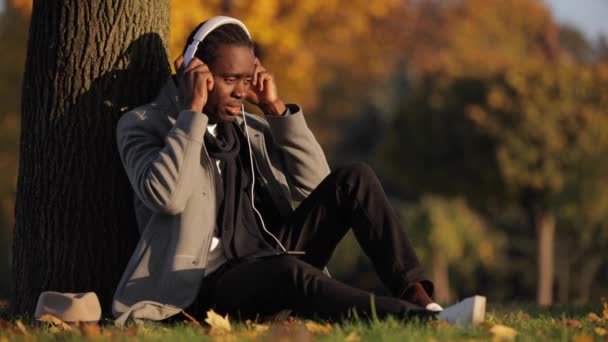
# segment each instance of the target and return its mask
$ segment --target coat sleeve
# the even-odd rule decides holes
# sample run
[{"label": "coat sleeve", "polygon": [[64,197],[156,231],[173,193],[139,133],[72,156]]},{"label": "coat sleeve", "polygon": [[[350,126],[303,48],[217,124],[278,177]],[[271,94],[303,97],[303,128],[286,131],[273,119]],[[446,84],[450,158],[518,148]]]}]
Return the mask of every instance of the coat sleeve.
[{"label": "coat sleeve", "polygon": [[272,135],[277,146],[282,156],[286,171],[286,175],[294,201],[302,201],[308,196],[329,173],[330,169],[323,151],[312,132],[308,127],[301,109],[295,105],[289,105],[290,115],[284,117],[280,116],[266,116]]},{"label": "coat sleeve", "polygon": [[209,118],[201,112],[191,111],[181,111],[174,125],[163,138],[159,132],[163,132],[155,126],[153,114],[148,115],[145,111],[134,110],[125,114],[120,120],[117,127],[117,145],[122,162],[135,193],[149,209],[168,214],[174,215],[182,212],[190,195],[197,169],[200,165],[203,138]]}]

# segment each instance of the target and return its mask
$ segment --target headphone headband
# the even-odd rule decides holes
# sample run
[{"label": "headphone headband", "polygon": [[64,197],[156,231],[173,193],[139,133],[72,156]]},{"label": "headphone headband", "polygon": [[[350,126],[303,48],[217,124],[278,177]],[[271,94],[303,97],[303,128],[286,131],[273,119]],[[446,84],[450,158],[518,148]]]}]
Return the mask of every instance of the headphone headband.
[{"label": "headphone headband", "polygon": [[217,16],[208,20],[199,28],[194,36],[192,43],[189,45],[184,54],[184,65],[187,66],[194,57],[199,45],[209,33],[210,33],[219,26],[227,24],[235,24],[240,26],[251,39],[251,36],[245,25],[240,21],[234,18],[226,16]]}]

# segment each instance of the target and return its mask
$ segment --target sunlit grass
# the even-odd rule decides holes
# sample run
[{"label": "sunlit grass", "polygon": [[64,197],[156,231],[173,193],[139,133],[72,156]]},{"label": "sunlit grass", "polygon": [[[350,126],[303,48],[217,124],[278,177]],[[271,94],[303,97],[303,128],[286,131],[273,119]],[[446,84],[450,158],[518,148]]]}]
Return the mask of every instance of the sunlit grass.
[{"label": "sunlit grass", "polygon": [[100,326],[83,326],[67,331],[50,324],[35,325],[27,320],[18,320],[24,323],[20,328],[16,318],[0,322],[0,342],[11,341],[76,341],[87,340],[108,341],[190,341],[195,340],[208,341],[246,341],[253,340],[276,341],[307,341],[311,340],[332,341],[444,341],[508,340],[525,341],[605,341],[608,337],[608,316],[603,312],[604,308],[598,305],[585,307],[557,306],[547,309],[525,304],[513,304],[505,306],[490,306],[484,324],[476,326],[453,326],[440,321],[424,322],[416,320],[404,322],[394,318],[371,322],[357,321],[347,321],[339,324],[293,320],[270,324],[231,321],[231,331],[214,331],[203,321],[198,325],[184,316],[184,320],[172,324],[148,323],[141,325],[133,324],[123,329],[115,328],[112,321],[105,321]]}]

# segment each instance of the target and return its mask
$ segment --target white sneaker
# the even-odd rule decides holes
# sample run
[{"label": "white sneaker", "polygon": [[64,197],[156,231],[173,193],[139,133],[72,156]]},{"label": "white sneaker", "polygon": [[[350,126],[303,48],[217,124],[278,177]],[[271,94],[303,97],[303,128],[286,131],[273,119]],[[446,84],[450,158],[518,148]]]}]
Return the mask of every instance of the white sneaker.
[{"label": "white sneaker", "polygon": [[427,305],[426,305],[425,309],[429,311],[435,312],[439,312],[443,311],[443,308],[438,304],[433,302]]},{"label": "white sneaker", "polygon": [[464,299],[463,301],[446,308],[437,315],[439,319],[456,325],[475,324],[483,323],[485,317],[486,297],[482,296],[475,296]]}]

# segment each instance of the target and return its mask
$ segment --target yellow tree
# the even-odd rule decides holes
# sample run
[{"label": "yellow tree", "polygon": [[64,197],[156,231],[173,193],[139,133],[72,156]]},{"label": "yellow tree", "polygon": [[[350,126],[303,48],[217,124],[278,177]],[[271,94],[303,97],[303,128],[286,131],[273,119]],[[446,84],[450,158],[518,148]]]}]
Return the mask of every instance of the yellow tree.
[{"label": "yellow tree", "polygon": [[[516,200],[526,208],[537,235],[537,302],[549,305],[553,300],[555,215],[554,203],[576,166],[598,156],[597,152],[591,153],[584,141],[597,134],[592,131],[598,127],[606,127],[606,88],[603,68],[578,65],[561,50],[558,38],[558,29],[549,12],[540,2],[531,0],[490,1],[486,0],[427,3],[420,7],[421,19],[414,27],[426,38],[417,43],[410,59],[412,68],[419,77],[417,86],[396,120],[389,163],[404,181],[424,191],[467,194],[469,198],[483,198],[482,202]],[[411,164],[424,165],[422,169],[411,168]],[[605,139],[595,139],[596,144],[603,144]]]},{"label": "yellow tree", "polygon": [[0,56],[0,68],[2,76],[0,80],[0,211],[0,274],[4,275],[0,281],[0,298],[8,298],[10,291],[10,243],[14,221],[14,204],[18,164],[19,142],[19,131],[20,85],[25,58],[28,24],[28,13],[21,14],[21,9],[8,2],[3,13],[0,13],[0,44],[3,52]]},{"label": "yellow tree", "polygon": [[[461,197],[454,197],[450,198],[431,194],[421,195],[419,202],[407,204],[398,205],[400,214],[415,241],[424,241],[424,246],[417,252],[423,260],[430,260],[433,281],[435,286],[434,299],[441,303],[450,303],[453,299],[453,289],[450,281],[449,270],[456,271],[462,277],[471,278],[475,270],[480,266],[487,268],[495,268],[501,260],[501,251],[504,240],[503,236],[497,231],[490,229],[489,225],[479,213],[469,206],[465,198]],[[457,289],[461,293],[469,291],[477,291],[477,284],[474,280],[470,280]]]},{"label": "yellow tree", "polygon": [[[176,58],[182,51],[187,36],[194,27],[204,19],[217,15],[230,15],[241,19],[248,27],[257,45],[262,62],[275,73],[284,100],[300,103],[309,114],[309,118],[320,140],[327,145],[335,140],[334,133],[329,127],[328,122],[350,116],[359,109],[361,97],[368,94],[375,81],[384,79],[403,52],[399,45],[408,30],[409,5],[401,0],[366,1],[362,0],[321,0],[299,1],[273,0],[256,1],[234,0],[211,0],[203,3],[196,0],[173,0],[172,5],[171,46],[171,58]],[[332,101],[323,99],[331,92]]]}]

